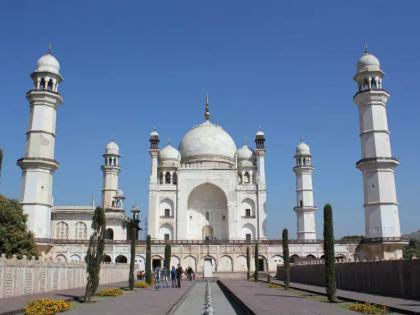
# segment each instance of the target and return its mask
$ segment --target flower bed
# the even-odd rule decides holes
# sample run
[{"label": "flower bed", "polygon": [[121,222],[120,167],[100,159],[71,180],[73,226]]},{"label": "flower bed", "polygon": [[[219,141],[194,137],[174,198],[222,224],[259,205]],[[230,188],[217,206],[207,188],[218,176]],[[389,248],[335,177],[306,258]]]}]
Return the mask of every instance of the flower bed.
[{"label": "flower bed", "polygon": [[365,314],[384,314],[389,313],[389,309],[386,306],[373,304],[369,303],[355,303],[357,304],[352,304],[349,308],[349,310]]},{"label": "flower bed", "polygon": [[137,288],[149,288],[150,286],[149,284],[143,281],[136,281],[134,285]]},{"label": "flower bed", "polygon": [[62,299],[56,300],[49,299],[45,298],[46,299],[41,299],[29,301],[25,307],[24,312],[25,315],[52,315],[69,310],[70,306],[70,303]]},{"label": "flower bed", "polygon": [[97,296],[106,297],[115,297],[123,295],[123,290],[119,288],[104,288],[96,294]]}]

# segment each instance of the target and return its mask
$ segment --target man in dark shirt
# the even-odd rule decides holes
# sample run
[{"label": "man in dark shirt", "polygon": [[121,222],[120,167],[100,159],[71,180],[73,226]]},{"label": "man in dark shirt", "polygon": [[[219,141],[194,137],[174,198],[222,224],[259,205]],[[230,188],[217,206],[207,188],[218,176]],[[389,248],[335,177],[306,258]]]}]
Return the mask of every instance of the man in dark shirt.
[{"label": "man in dark shirt", "polygon": [[178,264],[178,267],[176,272],[177,282],[177,287],[180,288],[181,286],[181,277],[183,273],[183,270],[180,264]]}]

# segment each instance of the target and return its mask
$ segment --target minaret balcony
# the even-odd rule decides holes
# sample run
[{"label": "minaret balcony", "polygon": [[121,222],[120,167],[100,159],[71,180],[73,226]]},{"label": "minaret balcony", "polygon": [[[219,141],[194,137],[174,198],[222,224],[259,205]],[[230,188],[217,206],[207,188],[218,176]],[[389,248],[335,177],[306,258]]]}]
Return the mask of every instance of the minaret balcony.
[{"label": "minaret balcony", "polygon": [[369,158],[364,158],[356,162],[356,167],[362,171],[368,169],[375,169],[382,168],[380,169],[389,168],[394,168],[399,165],[399,160],[393,157],[373,157]]},{"label": "minaret balcony", "polygon": [[22,158],[17,161],[17,165],[22,169],[35,168],[45,168],[54,171],[59,168],[59,164],[57,160],[47,158],[35,157],[24,157],[26,158]]},{"label": "minaret balcony", "polygon": [[317,210],[317,207],[315,206],[301,206],[297,207],[294,207],[294,211],[297,212],[312,212]]},{"label": "minaret balcony", "polygon": [[[353,97],[353,98],[357,104],[368,105],[370,101],[382,101],[386,102],[390,96],[390,94],[384,89],[365,89],[367,90],[358,91]],[[387,99],[383,100],[384,96]]]},{"label": "minaret balcony", "polygon": [[48,103],[55,104],[57,105],[63,102],[63,98],[60,93],[51,91],[49,90],[36,90],[35,89],[28,91],[26,94],[26,98],[27,98],[29,102],[40,101],[44,101]]}]

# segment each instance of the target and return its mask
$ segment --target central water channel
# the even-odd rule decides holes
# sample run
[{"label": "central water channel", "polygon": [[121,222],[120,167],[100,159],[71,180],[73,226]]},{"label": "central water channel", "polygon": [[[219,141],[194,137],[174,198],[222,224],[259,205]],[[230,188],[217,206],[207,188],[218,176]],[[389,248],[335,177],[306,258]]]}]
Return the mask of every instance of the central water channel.
[{"label": "central water channel", "polygon": [[188,294],[176,309],[170,314],[177,315],[196,315],[207,314],[209,313],[205,313],[206,309],[208,312],[208,299],[206,294],[206,287],[209,286],[209,289],[207,289],[210,293],[211,305],[212,309],[210,312],[210,314],[233,315],[239,314],[221,289],[217,282],[209,282],[208,285],[206,281],[197,281],[190,290]]}]

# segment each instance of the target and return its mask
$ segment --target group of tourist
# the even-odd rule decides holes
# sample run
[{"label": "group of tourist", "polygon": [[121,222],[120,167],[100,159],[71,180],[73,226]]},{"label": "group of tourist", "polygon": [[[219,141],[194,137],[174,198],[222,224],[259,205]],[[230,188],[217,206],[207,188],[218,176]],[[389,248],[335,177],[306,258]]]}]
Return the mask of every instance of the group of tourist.
[{"label": "group of tourist", "polygon": [[178,264],[178,267],[173,266],[170,270],[165,266],[162,267],[164,268],[156,267],[154,270],[155,289],[160,289],[161,282],[163,288],[169,288],[169,277],[171,280],[172,288],[181,288],[181,281],[184,274],[189,281],[195,280],[195,274],[192,268],[189,267],[184,271],[180,264]]}]

